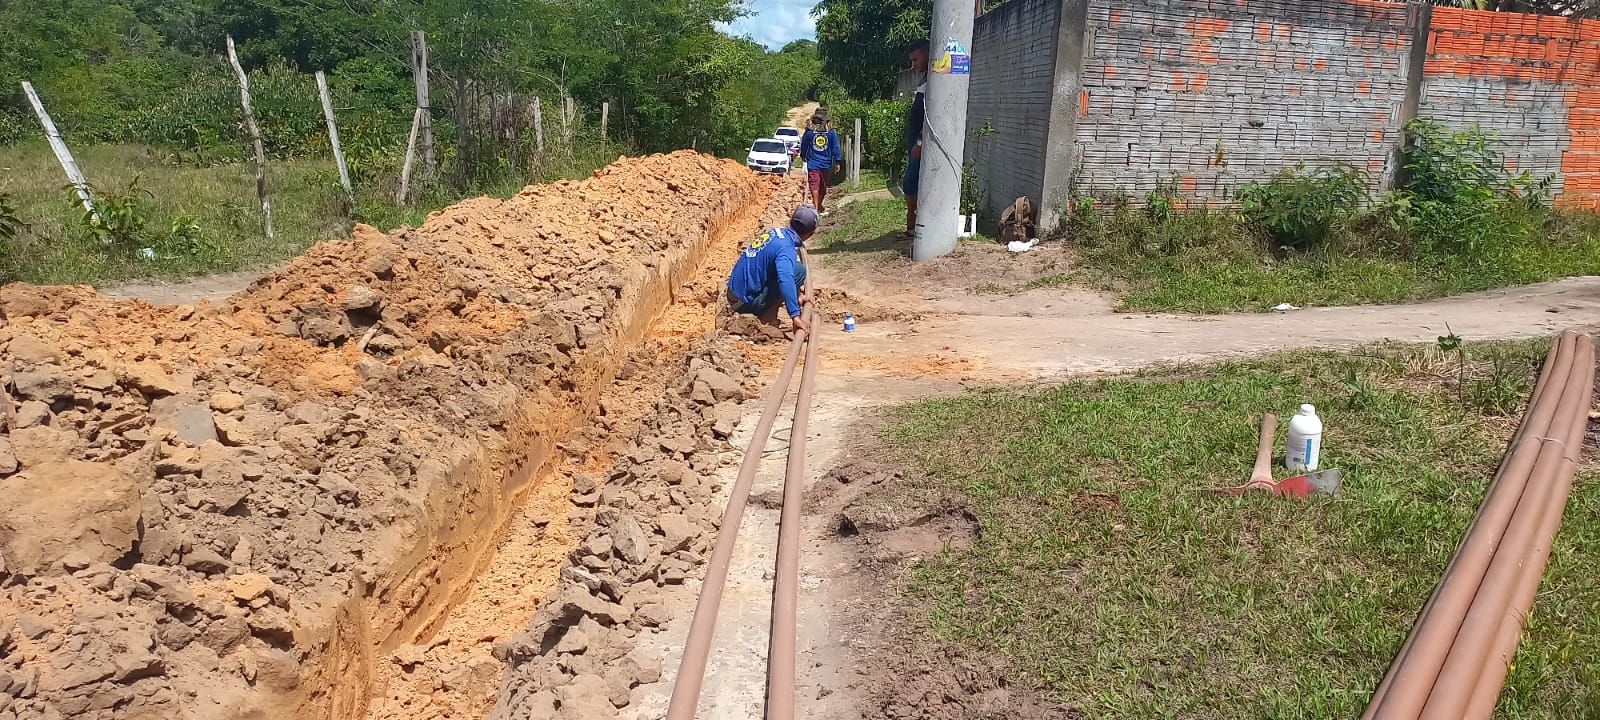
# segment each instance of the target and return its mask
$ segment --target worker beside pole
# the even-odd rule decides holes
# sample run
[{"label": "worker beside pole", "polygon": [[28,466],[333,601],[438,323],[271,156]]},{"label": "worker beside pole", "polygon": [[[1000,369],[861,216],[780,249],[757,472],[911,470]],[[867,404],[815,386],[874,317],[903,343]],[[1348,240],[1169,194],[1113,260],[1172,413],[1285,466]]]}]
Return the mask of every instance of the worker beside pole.
[{"label": "worker beside pole", "polygon": [[921,167],[913,257],[918,262],[931,260],[955,251],[961,226],[960,200],[971,61],[969,49],[974,31],[973,7],[960,0],[935,0],[931,42],[933,54],[927,85],[925,129],[922,140]]}]

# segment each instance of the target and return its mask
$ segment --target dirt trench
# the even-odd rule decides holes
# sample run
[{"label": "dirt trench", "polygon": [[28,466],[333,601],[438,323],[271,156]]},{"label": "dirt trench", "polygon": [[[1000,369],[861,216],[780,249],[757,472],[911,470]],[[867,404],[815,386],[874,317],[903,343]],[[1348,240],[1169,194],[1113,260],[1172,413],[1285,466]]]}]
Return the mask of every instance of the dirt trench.
[{"label": "dirt trench", "polygon": [[[511,200],[474,199],[435,214],[420,228],[386,235],[360,227],[350,242],[323,243],[224,304],[163,307],[106,298],[86,288],[0,287],[0,371],[15,396],[8,433],[0,443],[0,583],[0,718],[361,718],[397,650],[437,633],[487,565],[496,539],[541,520],[563,464],[589,462],[574,440],[591,418],[608,414],[601,396],[698,262],[709,242],[747,224],[775,186],[730,162],[685,152],[619,162],[584,181],[529,188]],[[559,516],[545,525],[552,543],[563,544]],[[481,661],[466,674],[492,675]]]},{"label": "dirt trench", "polygon": [[[536,487],[502,534],[490,560],[460,602],[445,612],[437,624],[378,663],[370,720],[482,717],[492,709],[498,717],[530,717],[524,692],[537,665],[536,688],[565,701],[566,715],[553,702],[548,717],[601,717],[630,708],[633,688],[659,675],[662,656],[635,651],[633,638],[658,630],[659,588],[679,585],[697,575],[718,520],[716,470],[738,459],[729,440],[747,410],[745,402],[760,395],[760,370],[745,358],[750,342],[717,331],[727,318],[718,312],[727,273],[742,244],[764,227],[783,225],[804,191],[797,176],[778,186],[763,207],[754,202],[711,237],[693,270],[621,365],[621,369],[599,401],[599,414],[562,444],[560,467]],[[762,340],[777,340],[770,333],[743,326]],[[574,601],[596,612],[578,616]],[[530,663],[530,653],[545,655],[546,663]]]}]

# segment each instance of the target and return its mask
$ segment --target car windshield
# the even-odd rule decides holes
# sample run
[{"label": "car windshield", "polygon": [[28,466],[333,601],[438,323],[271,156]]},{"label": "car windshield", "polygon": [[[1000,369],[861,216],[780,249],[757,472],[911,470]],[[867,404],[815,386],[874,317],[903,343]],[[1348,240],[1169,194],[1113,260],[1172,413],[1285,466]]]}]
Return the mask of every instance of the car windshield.
[{"label": "car windshield", "polygon": [[785,127],[778,129],[775,135],[778,136],[799,137],[801,134],[798,129]]},{"label": "car windshield", "polygon": [[782,142],[774,140],[760,140],[755,142],[752,148],[752,152],[759,153],[783,153],[786,149]]}]

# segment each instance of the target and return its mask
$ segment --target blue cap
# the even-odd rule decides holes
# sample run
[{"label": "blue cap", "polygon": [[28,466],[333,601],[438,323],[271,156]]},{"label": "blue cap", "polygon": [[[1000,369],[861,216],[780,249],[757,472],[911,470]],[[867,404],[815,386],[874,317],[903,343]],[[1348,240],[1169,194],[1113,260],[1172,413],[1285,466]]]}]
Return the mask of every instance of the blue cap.
[{"label": "blue cap", "polygon": [[795,210],[792,216],[790,225],[792,229],[804,236],[814,233],[819,223],[819,217],[814,207],[807,205],[802,205]]}]

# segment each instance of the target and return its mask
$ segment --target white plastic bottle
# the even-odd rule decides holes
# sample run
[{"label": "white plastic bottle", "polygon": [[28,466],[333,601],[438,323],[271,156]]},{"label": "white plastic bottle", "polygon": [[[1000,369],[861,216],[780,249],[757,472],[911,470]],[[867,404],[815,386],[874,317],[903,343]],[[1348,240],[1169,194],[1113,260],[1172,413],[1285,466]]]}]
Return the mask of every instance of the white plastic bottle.
[{"label": "white plastic bottle", "polygon": [[1298,414],[1292,418],[1289,425],[1285,466],[1291,472],[1299,473],[1315,471],[1318,467],[1322,448],[1323,425],[1312,404],[1303,404]]}]

